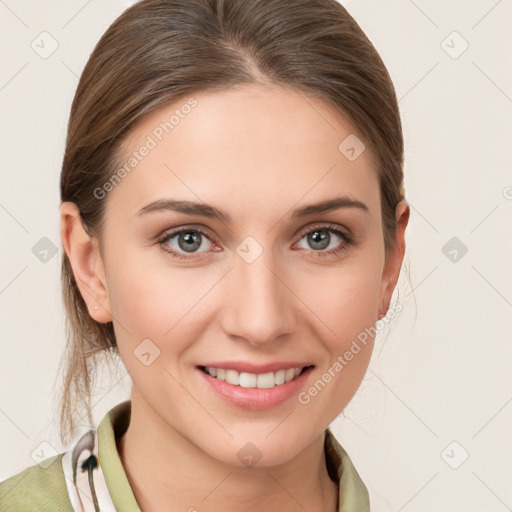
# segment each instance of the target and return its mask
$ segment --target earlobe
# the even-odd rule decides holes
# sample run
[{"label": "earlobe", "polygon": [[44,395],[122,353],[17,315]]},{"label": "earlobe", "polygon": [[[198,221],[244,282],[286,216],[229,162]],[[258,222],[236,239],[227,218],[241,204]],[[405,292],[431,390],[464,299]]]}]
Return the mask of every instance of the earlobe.
[{"label": "earlobe", "polygon": [[381,285],[380,302],[378,314],[378,320],[386,315],[390,305],[392,295],[398,281],[400,271],[405,253],[405,230],[409,220],[410,208],[407,202],[404,200],[398,204],[395,212],[397,224],[394,240],[394,246],[386,260],[382,277]]},{"label": "earlobe", "polygon": [[62,243],[72,268],[76,282],[82,296],[88,307],[90,316],[99,323],[104,323],[112,321],[103,261],[100,252],[97,239],[90,237],[85,230],[82,224],[80,215],[77,205],[71,202],[62,202],[60,209],[60,227]]}]

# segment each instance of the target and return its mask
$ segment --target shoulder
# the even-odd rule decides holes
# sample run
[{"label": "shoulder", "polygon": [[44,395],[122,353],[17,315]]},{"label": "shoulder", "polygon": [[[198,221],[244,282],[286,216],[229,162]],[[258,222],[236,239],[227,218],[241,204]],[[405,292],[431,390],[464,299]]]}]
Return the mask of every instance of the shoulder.
[{"label": "shoulder", "polygon": [[5,512],[25,512],[37,510],[39,512],[73,512],[73,508],[70,502],[62,465],[63,452],[47,465],[43,462],[30,467],[0,483],[0,511]]}]

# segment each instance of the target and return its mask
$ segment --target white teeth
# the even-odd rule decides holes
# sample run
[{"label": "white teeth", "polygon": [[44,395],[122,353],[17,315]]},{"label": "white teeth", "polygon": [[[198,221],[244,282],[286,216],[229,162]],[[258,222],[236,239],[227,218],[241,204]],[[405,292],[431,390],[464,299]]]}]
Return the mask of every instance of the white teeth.
[{"label": "white teeth", "polygon": [[286,370],[280,370],[275,373],[275,378],[274,376],[275,381],[275,385],[278,385],[283,384],[287,381],[285,380]]},{"label": "white teeth", "polygon": [[226,376],[225,381],[231,384],[236,385],[240,385],[240,375],[237,371],[228,369],[230,370],[226,370]]},{"label": "white teeth", "polygon": [[302,368],[294,368],[261,374],[256,374],[245,372],[240,373],[235,370],[209,367],[205,367],[205,371],[211,376],[230,384],[248,388],[271,388],[275,386],[281,385],[294,379],[301,373]]},{"label": "white teeth", "polygon": [[259,374],[257,377],[257,387],[260,388],[271,388],[275,386],[275,376],[274,372],[270,372],[263,374]]},{"label": "white teeth", "polygon": [[286,370],[285,379],[287,383],[295,377],[295,371],[293,368],[291,369]]},{"label": "white teeth", "polygon": [[249,373],[243,372],[242,371],[239,375],[240,379],[239,380],[240,387],[251,388],[257,387],[257,376],[258,375]]}]

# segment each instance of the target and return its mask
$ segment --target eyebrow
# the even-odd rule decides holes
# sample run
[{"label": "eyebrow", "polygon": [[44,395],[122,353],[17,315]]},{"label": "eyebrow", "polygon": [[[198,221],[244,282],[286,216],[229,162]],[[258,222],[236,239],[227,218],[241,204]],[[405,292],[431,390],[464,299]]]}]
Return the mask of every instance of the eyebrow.
[{"label": "eyebrow", "polygon": [[[139,216],[158,211],[173,211],[181,213],[202,216],[209,218],[215,218],[227,223],[232,221],[229,214],[208,204],[183,200],[163,199],[159,199],[149,203],[141,208],[136,215]],[[366,204],[358,200],[345,196],[341,196],[304,206],[295,210],[292,214],[292,218],[301,218],[317,214],[325,213],[343,208],[357,208],[369,214],[369,209]]]}]

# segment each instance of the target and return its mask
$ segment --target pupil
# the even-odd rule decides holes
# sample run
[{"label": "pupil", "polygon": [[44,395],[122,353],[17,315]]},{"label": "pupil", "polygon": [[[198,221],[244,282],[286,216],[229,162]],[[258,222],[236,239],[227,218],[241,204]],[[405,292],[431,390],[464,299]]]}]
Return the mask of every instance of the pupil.
[{"label": "pupil", "polygon": [[[180,236],[179,241],[180,248],[187,251],[192,251],[197,249],[200,245],[199,239],[200,235],[198,233],[194,234],[191,232],[182,233],[182,236]],[[182,246],[182,241],[184,241],[186,245]]]},{"label": "pupil", "polygon": [[312,241],[312,246],[315,247],[315,244],[320,244],[320,246],[315,248],[319,249],[323,249],[328,246],[328,240],[326,245],[325,241],[327,240],[328,236],[326,232],[321,230],[317,230],[312,233],[311,233],[310,237]]}]

